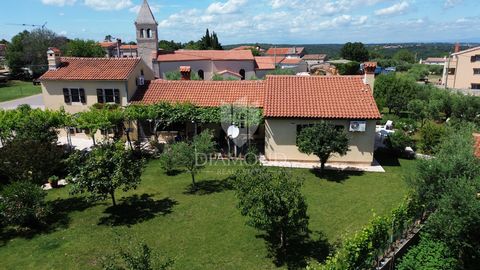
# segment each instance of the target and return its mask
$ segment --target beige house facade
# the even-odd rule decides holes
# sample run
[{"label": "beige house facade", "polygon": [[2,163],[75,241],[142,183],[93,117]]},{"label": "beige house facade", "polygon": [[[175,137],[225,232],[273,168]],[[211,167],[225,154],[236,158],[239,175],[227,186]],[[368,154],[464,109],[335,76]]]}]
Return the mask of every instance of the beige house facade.
[{"label": "beige house facade", "polygon": [[442,84],[447,88],[467,90],[467,92],[478,95],[480,92],[480,47],[476,47],[455,53],[445,60],[444,72],[442,80]]}]

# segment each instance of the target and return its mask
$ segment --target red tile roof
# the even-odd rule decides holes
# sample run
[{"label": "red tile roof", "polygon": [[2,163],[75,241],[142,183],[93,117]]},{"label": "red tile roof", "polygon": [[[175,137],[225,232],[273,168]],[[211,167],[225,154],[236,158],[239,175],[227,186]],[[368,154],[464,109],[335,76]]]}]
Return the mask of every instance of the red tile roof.
[{"label": "red tile roof", "polygon": [[230,60],[240,60],[238,61],[247,60],[254,60],[253,55],[250,50],[178,50],[171,53],[159,54],[156,59],[160,62],[188,61],[209,60],[215,61]]},{"label": "red tile roof", "polygon": [[140,62],[141,58],[72,58],[66,57],[61,59],[61,64],[59,68],[55,70],[49,70],[40,77],[40,80],[127,80],[134,69]]},{"label": "red tile roof", "polygon": [[253,46],[244,45],[242,46],[237,47],[230,49],[233,50],[249,50],[255,47]]},{"label": "red tile roof", "polygon": [[48,50],[50,50],[54,52],[55,53],[61,53],[61,50],[55,47],[49,47]]},{"label": "red tile roof", "polygon": [[281,64],[294,64],[294,65],[298,64],[303,61],[302,60],[301,58],[286,58],[281,61]]},{"label": "red tile roof", "polygon": [[377,62],[365,62],[363,63],[365,68],[376,68],[377,64]]},{"label": "red tile roof", "polygon": [[135,45],[123,44],[125,45],[121,45],[120,48],[122,50],[136,50],[138,47],[139,46]]},{"label": "red tile roof", "polygon": [[103,48],[107,48],[114,47],[118,44],[115,42],[110,42],[104,41],[106,42],[99,42],[99,45]]},{"label": "red tile roof", "polygon": [[[266,53],[268,55],[279,55],[296,54],[302,54],[304,51],[304,47],[290,47],[292,48],[269,48]],[[295,52],[294,53],[294,48],[295,48]]]},{"label": "red tile roof", "polygon": [[266,81],[175,81],[157,80],[150,83],[145,91],[139,90],[134,98],[132,103],[149,104],[163,101],[172,102],[189,102],[201,106],[211,107],[244,99],[251,103],[257,103],[259,107],[264,107],[264,117],[297,118],[360,119],[380,119],[380,114],[373,97],[369,86],[364,84],[361,76],[314,76],[310,77],[298,76],[267,76]]},{"label": "red tile roof", "polygon": [[256,58],[255,56],[256,69],[261,70],[271,70],[275,69],[275,60],[276,60],[276,64],[278,64],[285,58],[283,57],[276,57],[276,58],[272,56],[257,56]]},{"label": "red tile roof", "polygon": [[188,102],[198,106],[211,107],[220,106],[225,103],[229,104],[241,101],[261,107],[263,107],[264,95],[264,81],[169,81],[160,79],[150,82],[146,90],[138,90],[131,103],[150,104],[157,103],[163,101],[175,103],[183,103]]},{"label": "red tile roof", "polygon": [[298,117],[305,118],[330,118],[353,119],[380,119],[381,117],[369,86],[364,84],[361,76],[267,76],[266,82],[265,105],[264,113],[266,117],[271,117],[294,118]]},{"label": "red tile roof", "polygon": [[480,158],[480,134],[473,134],[474,138],[474,153],[477,158]]}]

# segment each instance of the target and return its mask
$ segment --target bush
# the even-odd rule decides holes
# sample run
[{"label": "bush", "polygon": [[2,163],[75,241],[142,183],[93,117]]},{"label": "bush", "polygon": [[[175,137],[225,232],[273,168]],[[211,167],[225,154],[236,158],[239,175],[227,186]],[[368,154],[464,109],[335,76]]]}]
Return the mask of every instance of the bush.
[{"label": "bush", "polygon": [[396,154],[402,156],[400,155],[404,155],[406,147],[410,147],[414,148],[414,143],[411,137],[408,136],[408,135],[401,131],[397,130],[397,131],[391,134],[389,134],[386,140],[387,147],[391,150]]},{"label": "bush", "polygon": [[164,152],[160,155],[159,159],[160,163],[160,167],[164,170],[167,175],[171,175],[174,173],[177,163],[176,153],[174,151],[171,146],[166,146]]},{"label": "bush", "polygon": [[350,63],[340,64],[336,64],[336,66],[340,75],[357,75],[359,72],[360,68],[360,64],[357,62],[348,62]]},{"label": "bush", "polygon": [[249,165],[253,165],[258,163],[258,158],[259,152],[256,146],[252,144],[248,146],[247,151],[245,155],[245,162]]},{"label": "bush", "polygon": [[174,261],[169,258],[161,258],[161,256],[152,251],[152,250],[148,245],[144,243],[140,243],[141,244],[127,250],[120,249],[117,253],[109,255],[103,259],[102,264],[104,270],[154,270],[152,269],[164,270],[168,269],[173,265]]},{"label": "bush", "polygon": [[436,153],[437,149],[440,144],[446,133],[446,129],[445,129],[444,125],[438,125],[431,122],[428,122],[424,127],[420,129],[420,149],[426,154],[432,154]]},{"label": "bush", "polygon": [[397,267],[398,270],[429,270],[433,269],[438,270],[446,270],[455,269],[456,264],[456,260],[447,246],[443,243],[438,241],[431,240],[427,238],[423,239],[423,237],[418,245],[409,250],[401,260]]},{"label": "bush", "polygon": [[46,192],[36,185],[26,181],[17,181],[5,187],[0,196],[0,215],[5,225],[16,226],[30,228],[35,228],[45,224],[45,220],[49,213],[49,209],[46,204],[45,201]]}]

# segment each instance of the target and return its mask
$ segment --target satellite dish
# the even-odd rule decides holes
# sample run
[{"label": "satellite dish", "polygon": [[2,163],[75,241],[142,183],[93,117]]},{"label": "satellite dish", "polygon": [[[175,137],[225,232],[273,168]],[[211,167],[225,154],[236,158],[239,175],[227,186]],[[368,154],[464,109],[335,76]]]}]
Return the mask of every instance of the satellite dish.
[{"label": "satellite dish", "polygon": [[232,125],[228,127],[227,132],[227,136],[234,139],[238,137],[240,132],[240,131],[238,127],[234,125]]}]

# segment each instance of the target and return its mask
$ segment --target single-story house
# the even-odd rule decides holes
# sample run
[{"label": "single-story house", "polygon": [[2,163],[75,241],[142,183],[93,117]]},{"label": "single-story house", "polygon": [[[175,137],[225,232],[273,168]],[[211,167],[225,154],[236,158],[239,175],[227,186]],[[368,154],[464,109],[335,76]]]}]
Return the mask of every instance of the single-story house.
[{"label": "single-story house", "polygon": [[306,53],[306,51],[304,47],[297,47],[293,47],[277,48],[273,47],[269,48],[265,54],[268,56],[287,57],[295,57],[299,58],[303,57]]},{"label": "single-story house", "polygon": [[327,59],[328,59],[326,54],[307,54],[302,57],[303,60],[307,63],[309,71],[313,66],[317,65],[324,64]]}]

